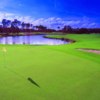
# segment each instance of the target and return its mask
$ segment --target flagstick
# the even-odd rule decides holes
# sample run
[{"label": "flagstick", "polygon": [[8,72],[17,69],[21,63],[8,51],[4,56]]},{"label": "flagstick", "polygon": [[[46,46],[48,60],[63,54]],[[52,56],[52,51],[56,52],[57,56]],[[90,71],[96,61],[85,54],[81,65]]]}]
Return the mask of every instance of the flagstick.
[{"label": "flagstick", "polygon": [[20,77],[25,79],[25,77],[21,75],[15,71],[14,71],[8,67],[7,66],[7,61],[6,56],[7,50],[4,46],[2,50],[3,51],[4,57],[4,68],[5,68],[9,71],[15,74]]},{"label": "flagstick", "polygon": [[5,68],[11,72],[22,78],[27,79],[22,75],[21,75],[15,71],[11,69],[8,67],[7,66],[7,59],[6,58],[7,54],[6,56],[7,50],[4,46],[2,50],[3,51],[4,57],[4,68]]},{"label": "flagstick", "polygon": [[6,69],[6,53],[7,51],[5,47],[3,47],[4,59],[4,66]]},{"label": "flagstick", "polygon": [[[14,71],[6,66],[6,56],[7,50],[4,46],[3,50],[4,54],[4,67],[8,70],[21,78],[25,79],[26,81],[26,77],[24,77],[24,76],[20,74],[15,71]],[[40,87],[32,78],[28,77],[27,80],[31,82],[33,84],[40,88]]]}]

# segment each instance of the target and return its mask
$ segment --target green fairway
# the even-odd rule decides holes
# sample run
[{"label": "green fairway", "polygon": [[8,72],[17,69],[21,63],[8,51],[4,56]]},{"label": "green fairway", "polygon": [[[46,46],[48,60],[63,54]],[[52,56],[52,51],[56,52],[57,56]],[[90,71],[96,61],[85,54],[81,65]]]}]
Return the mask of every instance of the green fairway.
[{"label": "green fairway", "polygon": [[[81,35],[71,34],[70,35],[54,36],[52,37],[58,37],[58,38],[62,37],[72,39],[76,41],[75,43],[65,44],[66,45],[52,46],[47,46],[17,45],[0,45],[0,100],[100,100],[100,54],[91,53],[83,51],[78,50],[77,48],[83,48],[100,49],[100,35],[92,34],[88,35],[84,34]],[[40,87],[40,88],[28,81],[28,77],[31,77]],[[7,52],[4,51],[4,48],[6,48]]]}]

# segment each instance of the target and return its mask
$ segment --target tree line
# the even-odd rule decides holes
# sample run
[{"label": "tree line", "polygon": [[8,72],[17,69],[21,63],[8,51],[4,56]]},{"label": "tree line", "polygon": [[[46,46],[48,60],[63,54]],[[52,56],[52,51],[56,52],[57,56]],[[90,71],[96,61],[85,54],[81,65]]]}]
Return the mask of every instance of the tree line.
[{"label": "tree line", "polygon": [[24,33],[27,34],[25,33],[29,34],[27,33],[31,34],[33,32],[61,32],[65,34],[72,33],[82,34],[83,33],[89,34],[90,33],[100,33],[100,28],[72,28],[71,26],[67,25],[66,25],[62,28],[61,29],[58,25],[57,30],[48,28],[46,26],[40,25],[34,26],[33,24],[29,23],[22,22],[16,19],[13,20],[13,21],[5,19],[3,19],[1,23],[2,23],[0,26],[0,35],[6,35],[4,36],[13,35],[20,35],[20,33]]}]

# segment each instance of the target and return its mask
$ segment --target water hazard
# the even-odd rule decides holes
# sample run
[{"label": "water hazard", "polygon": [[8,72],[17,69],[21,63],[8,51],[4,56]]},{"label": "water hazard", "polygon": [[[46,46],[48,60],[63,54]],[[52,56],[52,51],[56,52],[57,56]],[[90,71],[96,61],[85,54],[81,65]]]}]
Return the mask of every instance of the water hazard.
[{"label": "water hazard", "polygon": [[62,40],[58,39],[54,39],[44,38],[44,35],[32,35],[28,36],[12,36],[4,37],[0,37],[0,44],[12,44],[10,45],[15,44],[24,44],[37,45],[57,45],[66,44],[69,42]]}]

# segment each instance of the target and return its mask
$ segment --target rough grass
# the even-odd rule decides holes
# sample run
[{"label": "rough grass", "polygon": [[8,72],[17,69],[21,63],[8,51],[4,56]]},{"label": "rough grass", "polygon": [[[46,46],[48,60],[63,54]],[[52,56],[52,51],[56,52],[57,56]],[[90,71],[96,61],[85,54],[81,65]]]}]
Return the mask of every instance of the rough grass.
[{"label": "rough grass", "polygon": [[[99,96],[100,90],[100,55],[95,54],[77,50],[76,48],[89,48],[100,49],[100,35],[94,35],[96,34],[88,35],[84,35],[86,34],[80,35],[76,35],[72,34],[74,35],[58,36],[55,37],[65,37],[76,40],[77,42],[75,43],[57,46],[38,46],[18,45],[0,45],[0,99],[3,100],[100,100],[100,94]],[[39,84],[40,88],[39,88],[32,84],[26,79],[30,77],[38,84]],[[7,48],[7,52],[3,52],[3,47]]]}]

